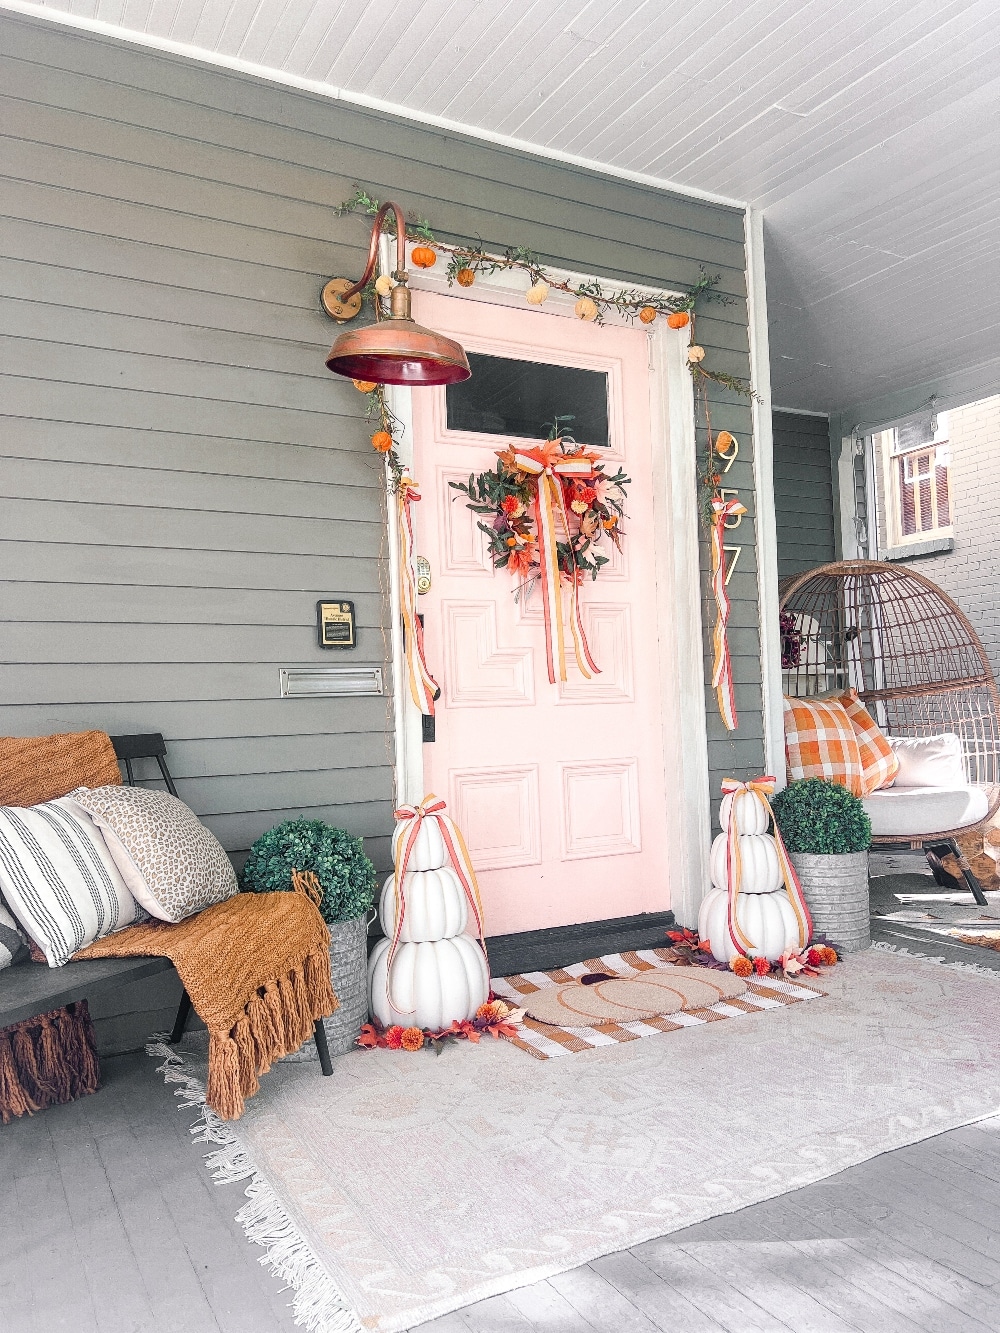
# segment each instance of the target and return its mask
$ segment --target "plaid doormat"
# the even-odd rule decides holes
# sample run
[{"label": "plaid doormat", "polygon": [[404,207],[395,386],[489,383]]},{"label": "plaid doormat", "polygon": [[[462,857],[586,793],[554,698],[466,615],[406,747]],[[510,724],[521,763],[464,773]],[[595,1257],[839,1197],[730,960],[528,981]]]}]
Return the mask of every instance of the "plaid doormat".
[{"label": "plaid doormat", "polygon": [[[748,980],[748,989],[743,996],[717,1003],[709,1008],[678,1012],[674,1014],[621,1024],[610,1022],[597,1027],[573,1028],[550,1025],[525,1016],[513,1044],[538,1059],[547,1059],[745,1015],[819,998],[826,994],[798,982],[769,976]],[[515,975],[493,981],[494,994],[510,1003],[520,1005],[523,998],[545,987],[560,985],[591,972],[607,972],[626,978],[648,970],[671,965],[668,950],[654,949],[620,953],[586,960],[563,969]]]}]

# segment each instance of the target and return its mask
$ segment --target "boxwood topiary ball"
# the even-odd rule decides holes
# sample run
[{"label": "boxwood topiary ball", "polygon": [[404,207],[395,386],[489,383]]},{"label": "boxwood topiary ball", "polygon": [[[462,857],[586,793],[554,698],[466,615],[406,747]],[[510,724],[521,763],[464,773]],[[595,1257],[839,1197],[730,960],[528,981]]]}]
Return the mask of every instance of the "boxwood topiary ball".
[{"label": "boxwood topiary ball", "polygon": [[297,819],[287,821],[263,834],[251,848],[241,874],[241,884],[245,891],[264,892],[291,890],[293,871],[314,871],[323,890],[320,912],[328,924],[352,920],[372,907],[374,900],[376,880],[374,865],[363,850],[363,840],[320,820]]},{"label": "boxwood topiary ball", "polygon": [[854,853],[866,850],[871,846],[872,832],[870,820],[860,800],[841,785],[818,777],[793,782],[772,798],[771,804],[776,822],[789,852],[828,855]]}]

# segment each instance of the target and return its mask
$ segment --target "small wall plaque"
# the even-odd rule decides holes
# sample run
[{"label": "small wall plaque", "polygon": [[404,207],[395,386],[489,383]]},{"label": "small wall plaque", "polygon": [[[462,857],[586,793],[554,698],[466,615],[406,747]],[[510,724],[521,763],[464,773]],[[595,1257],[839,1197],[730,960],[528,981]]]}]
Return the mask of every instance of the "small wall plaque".
[{"label": "small wall plaque", "polygon": [[327,649],[334,648],[353,648],[357,645],[354,602],[347,600],[332,600],[317,602],[317,622],[319,647]]}]

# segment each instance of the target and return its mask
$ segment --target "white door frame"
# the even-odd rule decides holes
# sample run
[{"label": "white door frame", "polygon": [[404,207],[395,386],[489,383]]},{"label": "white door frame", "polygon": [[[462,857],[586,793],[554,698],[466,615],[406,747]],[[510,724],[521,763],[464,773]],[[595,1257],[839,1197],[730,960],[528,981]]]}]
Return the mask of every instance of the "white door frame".
[{"label": "white door frame", "polygon": [[[709,889],[710,799],[702,644],[694,387],[686,362],[687,334],[671,330],[659,319],[648,329],[657,601],[666,802],[664,812],[671,858],[671,908],[680,922],[693,927],[701,901]],[[424,796],[422,717],[409,695],[399,615],[399,554],[391,496],[388,508],[396,787],[398,799],[412,804]],[[478,274],[474,288],[455,293],[442,273],[410,268],[412,288],[448,294],[458,299],[524,307],[526,274],[502,270],[489,277]],[[413,458],[412,389],[387,385],[387,403],[402,425],[400,461],[410,467]],[[544,312],[573,318],[574,299],[553,289]],[[382,237],[382,270],[393,269],[388,237]],[[549,270],[557,277],[577,284],[586,278],[561,270]],[[642,284],[645,292],[670,296],[678,293]]]}]

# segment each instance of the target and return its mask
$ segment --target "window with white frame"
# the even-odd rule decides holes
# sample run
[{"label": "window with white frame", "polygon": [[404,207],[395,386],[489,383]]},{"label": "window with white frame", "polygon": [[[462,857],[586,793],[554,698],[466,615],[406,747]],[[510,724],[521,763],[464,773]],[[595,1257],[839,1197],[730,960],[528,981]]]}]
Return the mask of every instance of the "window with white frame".
[{"label": "window with white frame", "polygon": [[888,546],[894,547],[911,545],[931,538],[952,536],[952,510],[950,488],[951,449],[948,440],[947,414],[940,413],[933,433],[900,427],[881,432],[882,472]]}]

